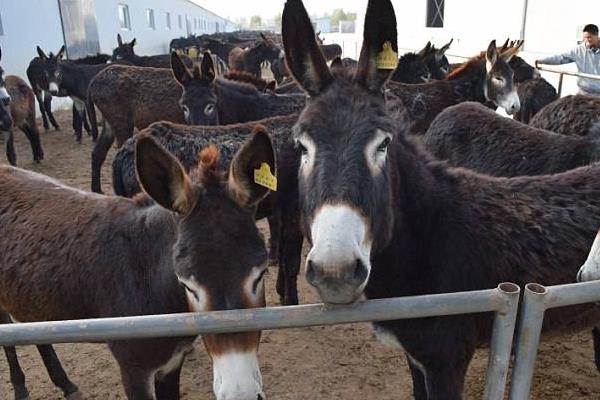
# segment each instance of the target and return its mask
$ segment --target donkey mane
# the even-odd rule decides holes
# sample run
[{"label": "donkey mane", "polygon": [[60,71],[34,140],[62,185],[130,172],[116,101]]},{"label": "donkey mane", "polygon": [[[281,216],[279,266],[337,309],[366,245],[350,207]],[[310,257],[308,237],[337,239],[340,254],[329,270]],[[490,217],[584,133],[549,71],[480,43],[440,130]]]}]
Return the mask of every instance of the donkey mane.
[{"label": "donkey mane", "polygon": [[216,84],[224,88],[229,90],[233,90],[245,95],[250,95],[259,92],[258,88],[255,84],[248,82],[244,80],[233,80],[227,76],[222,77],[218,77],[215,81]]},{"label": "donkey mane", "polygon": [[449,73],[446,79],[449,80],[457,79],[464,75],[467,72],[472,69],[480,68],[481,64],[485,58],[485,52],[482,52],[478,55],[473,57]]}]

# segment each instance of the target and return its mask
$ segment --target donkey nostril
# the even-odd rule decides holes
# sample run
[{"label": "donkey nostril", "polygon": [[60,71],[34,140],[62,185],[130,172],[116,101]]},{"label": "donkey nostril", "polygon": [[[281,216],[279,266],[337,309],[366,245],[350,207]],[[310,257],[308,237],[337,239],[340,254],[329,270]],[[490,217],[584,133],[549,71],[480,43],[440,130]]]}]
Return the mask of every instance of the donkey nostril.
[{"label": "donkey nostril", "polygon": [[360,259],[357,259],[356,262],[354,273],[354,279],[358,282],[364,282],[367,278],[368,274],[368,270],[364,264]]}]

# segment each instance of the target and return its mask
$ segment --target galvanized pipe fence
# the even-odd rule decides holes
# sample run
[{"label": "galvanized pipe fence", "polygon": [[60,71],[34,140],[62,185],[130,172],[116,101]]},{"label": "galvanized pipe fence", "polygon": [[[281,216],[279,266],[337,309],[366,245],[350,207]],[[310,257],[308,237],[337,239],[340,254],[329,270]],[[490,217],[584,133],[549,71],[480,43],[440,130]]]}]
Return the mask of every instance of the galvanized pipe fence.
[{"label": "galvanized pipe fence", "polygon": [[227,333],[270,329],[293,328],[312,326],[404,319],[487,312],[495,312],[486,380],[485,400],[502,400],[504,395],[518,307],[520,287],[512,283],[501,283],[496,289],[384,299],[370,300],[347,306],[336,306],[320,304],[207,312],[77,320],[6,324],[0,326],[0,346],[6,346],[76,342],[97,342],[116,340],[161,337],[193,336],[201,334]]},{"label": "galvanized pipe fence", "polygon": [[538,66],[539,71],[544,71],[559,74],[559,81],[557,91],[558,97],[562,97],[561,96],[564,75],[579,77],[589,79],[596,80],[600,80],[600,75],[589,74],[585,73],[567,71],[553,68],[545,66]]},{"label": "galvanized pipe fence", "polygon": [[589,282],[550,286],[546,287],[535,283],[526,284],[521,306],[517,332],[515,358],[511,377],[511,383],[509,395],[509,400],[526,400],[529,396],[544,315],[546,310],[555,308],[600,301],[600,281]]}]

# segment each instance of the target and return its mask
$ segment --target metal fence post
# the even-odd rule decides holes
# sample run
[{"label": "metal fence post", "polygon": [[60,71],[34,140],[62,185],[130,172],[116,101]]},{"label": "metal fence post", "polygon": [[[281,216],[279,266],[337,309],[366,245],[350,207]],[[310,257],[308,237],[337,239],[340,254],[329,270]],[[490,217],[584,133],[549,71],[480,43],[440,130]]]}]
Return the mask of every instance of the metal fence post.
[{"label": "metal fence post", "polygon": [[563,84],[563,80],[564,74],[560,73],[559,76],[559,82],[557,92],[558,98],[562,97],[561,96],[562,88]]},{"label": "metal fence post", "polygon": [[538,347],[546,308],[545,301],[548,291],[544,286],[533,283],[528,283],[525,288],[519,321],[519,325],[520,330],[517,333],[517,344],[509,394],[509,400],[524,400],[528,398],[530,390]]},{"label": "metal fence post", "polygon": [[505,305],[502,309],[496,312],[494,322],[489,354],[488,366],[484,399],[489,400],[502,400],[506,389],[506,383],[509,366],[512,344],[516,322],[520,291],[520,287],[512,283],[501,283],[498,287],[498,291],[504,295]]}]

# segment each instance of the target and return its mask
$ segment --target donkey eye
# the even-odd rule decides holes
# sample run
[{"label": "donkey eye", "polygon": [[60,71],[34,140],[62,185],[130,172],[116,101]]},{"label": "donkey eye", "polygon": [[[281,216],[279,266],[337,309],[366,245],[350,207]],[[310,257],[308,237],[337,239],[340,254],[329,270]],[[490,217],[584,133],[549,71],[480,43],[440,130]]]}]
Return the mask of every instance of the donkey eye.
[{"label": "donkey eye", "polygon": [[493,80],[499,83],[504,83],[504,79],[501,77],[495,76],[494,75]]},{"label": "donkey eye", "polygon": [[382,143],[377,147],[377,151],[382,153],[386,152],[391,142],[391,138],[387,137],[386,137]]},{"label": "donkey eye", "polygon": [[213,114],[214,112],[215,107],[214,104],[207,104],[204,110],[205,115],[207,115],[208,116]]},{"label": "donkey eye", "polygon": [[303,156],[307,155],[308,151],[306,147],[298,140],[296,140],[295,145],[296,150],[300,152],[302,156]]},{"label": "donkey eye", "polygon": [[266,267],[259,275],[253,284],[253,285],[252,289],[255,294],[257,292],[258,286],[262,281],[265,275],[268,271],[268,270]]}]

